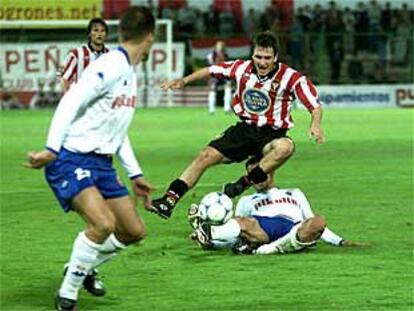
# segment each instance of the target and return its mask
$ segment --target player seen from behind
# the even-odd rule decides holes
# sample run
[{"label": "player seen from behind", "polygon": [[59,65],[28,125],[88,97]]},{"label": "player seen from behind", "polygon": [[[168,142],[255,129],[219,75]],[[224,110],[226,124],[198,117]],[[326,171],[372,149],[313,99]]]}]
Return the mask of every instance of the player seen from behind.
[{"label": "player seen from behind", "polygon": [[128,174],[133,192],[144,199],[144,206],[149,207],[151,203],[150,193],[153,188],[144,178],[139,164],[135,157],[127,132],[136,108],[136,80],[135,67],[148,53],[154,41],[155,20],[150,10],[144,7],[131,7],[122,15],[119,25],[120,46],[89,65],[78,82],[71,87],[61,100],[52,119],[45,150],[29,153],[27,167],[32,168],[45,168],[46,179],[65,212],[74,211],[86,222],[86,228],[78,234],[74,242],[72,252],[64,279],[55,297],[55,306],[57,310],[75,310],[79,291],[82,285],[89,291],[96,294],[96,277],[94,273],[96,267],[109,260],[126,247],[141,240],[145,234],[144,224],[138,214],[125,186],[121,182],[113,166],[113,156],[117,157]]}]

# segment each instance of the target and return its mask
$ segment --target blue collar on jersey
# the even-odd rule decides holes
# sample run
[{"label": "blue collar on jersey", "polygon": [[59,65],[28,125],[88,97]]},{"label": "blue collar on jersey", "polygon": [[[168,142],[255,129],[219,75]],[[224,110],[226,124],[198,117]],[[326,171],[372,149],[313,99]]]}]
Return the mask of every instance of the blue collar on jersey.
[{"label": "blue collar on jersey", "polygon": [[129,65],[130,63],[131,65],[127,51],[122,47],[120,46],[116,49],[122,52],[125,56]]}]

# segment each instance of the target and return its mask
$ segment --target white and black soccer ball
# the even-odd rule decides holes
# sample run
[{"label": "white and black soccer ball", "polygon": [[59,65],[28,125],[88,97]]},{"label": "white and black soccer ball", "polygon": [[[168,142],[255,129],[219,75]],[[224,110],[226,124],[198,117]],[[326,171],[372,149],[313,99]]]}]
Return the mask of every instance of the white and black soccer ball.
[{"label": "white and black soccer ball", "polygon": [[221,192],[211,192],[203,197],[199,205],[200,218],[205,222],[212,225],[220,225],[226,223],[233,215],[233,203],[231,199],[225,194]]}]

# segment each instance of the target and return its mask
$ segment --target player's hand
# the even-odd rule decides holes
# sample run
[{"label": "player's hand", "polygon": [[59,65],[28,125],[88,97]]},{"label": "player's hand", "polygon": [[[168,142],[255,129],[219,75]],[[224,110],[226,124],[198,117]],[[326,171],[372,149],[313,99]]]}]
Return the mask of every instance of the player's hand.
[{"label": "player's hand", "polygon": [[320,144],[324,143],[325,140],[324,133],[321,127],[316,125],[311,125],[310,129],[309,127],[308,136],[310,140],[312,140],[316,141],[316,143]]},{"label": "player's hand", "polygon": [[369,246],[369,244],[361,242],[354,241],[348,240],[343,240],[340,245],[342,247],[364,247]]},{"label": "player's hand", "polygon": [[186,83],[184,79],[176,79],[178,80],[169,81],[162,83],[160,87],[164,90],[171,89],[180,89],[185,87]]},{"label": "player's hand", "polygon": [[49,163],[50,162],[56,159],[56,154],[48,150],[45,150],[41,151],[37,151],[39,152],[33,151],[29,152],[27,158],[28,156],[28,160],[24,165],[25,167],[33,169],[39,169],[43,167]]},{"label": "player's hand", "polygon": [[137,177],[131,181],[132,187],[132,189],[136,196],[139,197],[143,198],[144,202],[144,206],[146,210],[147,209],[150,208],[152,201],[151,197],[151,193],[154,189],[154,187],[147,181],[142,177]]}]

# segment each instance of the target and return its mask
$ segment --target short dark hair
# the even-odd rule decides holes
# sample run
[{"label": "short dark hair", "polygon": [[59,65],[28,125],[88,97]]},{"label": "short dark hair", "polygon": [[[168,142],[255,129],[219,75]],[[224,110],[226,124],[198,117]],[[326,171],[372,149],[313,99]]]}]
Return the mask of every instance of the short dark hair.
[{"label": "short dark hair", "polygon": [[88,36],[91,32],[92,28],[95,24],[99,24],[103,26],[105,30],[106,33],[108,33],[108,26],[105,21],[101,18],[94,18],[90,20],[88,24]]},{"label": "short dark hair", "polygon": [[268,48],[272,48],[274,52],[275,55],[278,54],[278,42],[277,38],[272,32],[268,31],[264,32],[262,32],[255,35],[253,39],[253,49],[256,47]]},{"label": "short dark hair", "polygon": [[151,11],[148,7],[138,6],[131,6],[122,14],[119,25],[119,33],[121,41],[122,42],[133,40],[141,41],[144,37],[150,33],[154,33],[155,29],[155,20],[154,16]]}]

